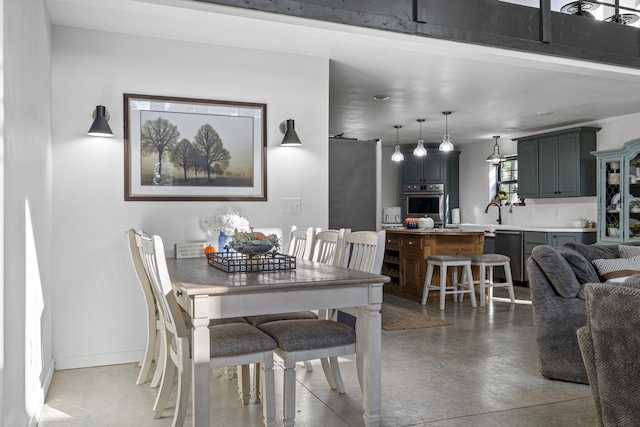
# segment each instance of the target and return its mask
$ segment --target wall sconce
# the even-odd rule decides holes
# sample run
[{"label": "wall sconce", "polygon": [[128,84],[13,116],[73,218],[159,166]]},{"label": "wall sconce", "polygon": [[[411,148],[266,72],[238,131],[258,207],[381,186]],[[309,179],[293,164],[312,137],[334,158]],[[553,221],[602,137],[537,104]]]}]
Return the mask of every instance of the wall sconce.
[{"label": "wall sconce", "polygon": [[499,165],[502,160],[504,160],[504,159],[500,154],[498,142],[499,137],[501,136],[493,136],[493,137],[495,141],[493,152],[490,156],[487,157],[486,161],[491,163],[493,165]]},{"label": "wall sconce", "polygon": [[285,122],[281,123],[280,128],[281,132],[284,133],[284,137],[280,145],[283,146],[301,146],[302,144],[295,130],[294,119],[289,119]]},{"label": "wall sconce", "polygon": [[110,117],[106,109],[103,105],[98,105],[93,113],[94,122],[88,132],[88,135],[92,136],[105,137],[113,137],[113,133],[109,126],[108,121]]}]

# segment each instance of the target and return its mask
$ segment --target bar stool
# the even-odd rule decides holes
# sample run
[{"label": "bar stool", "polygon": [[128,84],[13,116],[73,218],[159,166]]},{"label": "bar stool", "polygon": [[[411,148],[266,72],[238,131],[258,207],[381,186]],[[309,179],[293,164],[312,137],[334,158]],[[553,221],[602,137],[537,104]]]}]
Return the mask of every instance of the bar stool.
[{"label": "bar stool", "polygon": [[[445,294],[452,294],[454,303],[457,299],[457,295],[462,295],[469,292],[473,308],[477,307],[476,302],[473,278],[471,268],[471,257],[462,255],[432,255],[427,258],[427,274],[424,286],[422,300],[422,305],[426,304],[429,290],[440,290],[440,310],[445,310]],[[431,281],[433,276],[434,267],[440,267],[440,286],[431,285]],[[464,283],[458,283],[457,271],[457,267],[463,267],[463,277],[472,278]],[[453,267],[453,280],[451,286],[447,286],[447,267]]]},{"label": "bar stool", "polygon": [[[473,283],[479,283],[480,287],[480,306],[485,307],[486,288],[489,288],[489,299],[493,300],[493,287],[507,287],[511,303],[515,305],[515,298],[509,257],[501,254],[484,254],[482,255],[469,255],[471,262],[471,266],[475,266],[479,267],[479,280],[474,280]],[[504,267],[506,282],[494,282],[493,275],[493,271],[494,267]],[[496,298],[496,300],[508,301],[507,299],[501,298]],[[486,274],[488,268],[488,281]],[[465,278],[463,273],[463,282]]]}]

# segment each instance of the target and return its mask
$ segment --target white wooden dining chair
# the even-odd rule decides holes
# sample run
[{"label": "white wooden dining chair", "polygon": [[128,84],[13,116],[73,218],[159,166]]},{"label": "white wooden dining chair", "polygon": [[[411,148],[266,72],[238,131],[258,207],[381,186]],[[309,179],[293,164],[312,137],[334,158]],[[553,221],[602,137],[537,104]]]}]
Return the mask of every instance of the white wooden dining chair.
[{"label": "white wooden dining chair", "polygon": [[313,261],[333,265],[339,265],[342,259],[342,253],[344,245],[342,243],[347,231],[346,229],[334,230],[320,230],[316,231],[315,235],[312,259]]},{"label": "white wooden dining chair", "polygon": [[[175,408],[172,423],[172,427],[183,426],[189,400],[191,376],[191,342],[190,326],[185,320],[175,297],[166,265],[162,240],[159,236],[146,237],[136,234],[136,242],[141,252],[143,262],[150,279],[157,302],[165,336],[166,355],[162,379],[155,407],[154,418],[160,418],[166,408],[177,372],[178,379]],[[236,322],[209,326],[211,343],[210,348],[210,367],[214,368],[238,365],[260,364],[260,371],[262,390],[263,417],[264,425],[268,427],[275,426],[275,399],[273,365],[273,353],[276,343],[266,334],[247,323]]]},{"label": "white wooden dining chair", "polygon": [[[295,367],[297,362],[318,359],[329,359],[330,373],[325,368],[325,373],[333,390],[333,383],[342,395],[345,391],[338,362],[338,357],[356,353],[356,332],[350,327],[334,320],[320,319],[316,320],[285,320],[266,323],[258,327],[268,333],[278,344],[275,353],[284,360],[284,426],[293,426],[295,422]],[[382,263],[385,233],[381,232],[363,232],[349,233],[344,238],[345,253],[342,261],[347,268],[370,272],[380,271]],[[362,367],[358,367],[358,377],[362,389]]]},{"label": "white wooden dining chair", "polygon": [[315,230],[311,227],[307,228],[298,228],[292,225],[290,235],[290,242],[287,254],[300,259],[311,260],[312,258],[315,234]]},{"label": "white wooden dining chair", "polygon": [[161,325],[157,306],[155,298],[153,294],[151,282],[145,270],[139,249],[136,243],[136,232],[133,228],[126,231],[128,246],[131,259],[138,281],[143,293],[146,307],[147,329],[147,339],[140,371],[136,383],[138,385],[145,383],[155,361],[154,373],[151,382],[150,387],[156,387],[159,385],[162,375],[162,369],[164,354],[164,348],[161,344],[162,337],[161,332]]},{"label": "white wooden dining chair", "polygon": [[342,266],[349,269],[376,274],[380,274],[384,256],[385,238],[386,231],[382,230],[377,232],[371,231],[358,231],[347,234],[344,239],[345,244],[342,262]]}]

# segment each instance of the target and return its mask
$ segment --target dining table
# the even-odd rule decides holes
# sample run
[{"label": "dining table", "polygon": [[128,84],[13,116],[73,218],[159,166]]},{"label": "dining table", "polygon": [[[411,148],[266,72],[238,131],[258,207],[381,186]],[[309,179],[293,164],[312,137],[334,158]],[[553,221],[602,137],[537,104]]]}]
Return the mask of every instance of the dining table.
[{"label": "dining table", "polygon": [[208,264],[207,258],[167,258],[167,265],[176,297],[182,308],[192,317],[192,426],[201,427],[210,426],[210,387],[209,378],[210,338],[208,328],[210,319],[281,313],[306,310],[327,310],[345,308],[358,308],[356,327],[356,363],[363,399],[363,417],[365,427],[380,426],[381,394],[381,306],[383,299],[383,284],[389,281],[388,277],[300,259],[296,259],[294,268],[262,272],[232,273]]}]

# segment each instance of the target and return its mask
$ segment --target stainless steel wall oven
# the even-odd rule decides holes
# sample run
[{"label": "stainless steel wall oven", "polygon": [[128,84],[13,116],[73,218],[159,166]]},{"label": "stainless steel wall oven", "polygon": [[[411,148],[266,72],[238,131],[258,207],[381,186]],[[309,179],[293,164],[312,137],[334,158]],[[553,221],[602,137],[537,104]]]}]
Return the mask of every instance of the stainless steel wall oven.
[{"label": "stainless steel wall oven", "polygon": [[446,209],[444,189],[444,184],[409,184],[403,186],[403,206],[405,217],[431,217],[437,225],[441,225],[444,219]]}]

